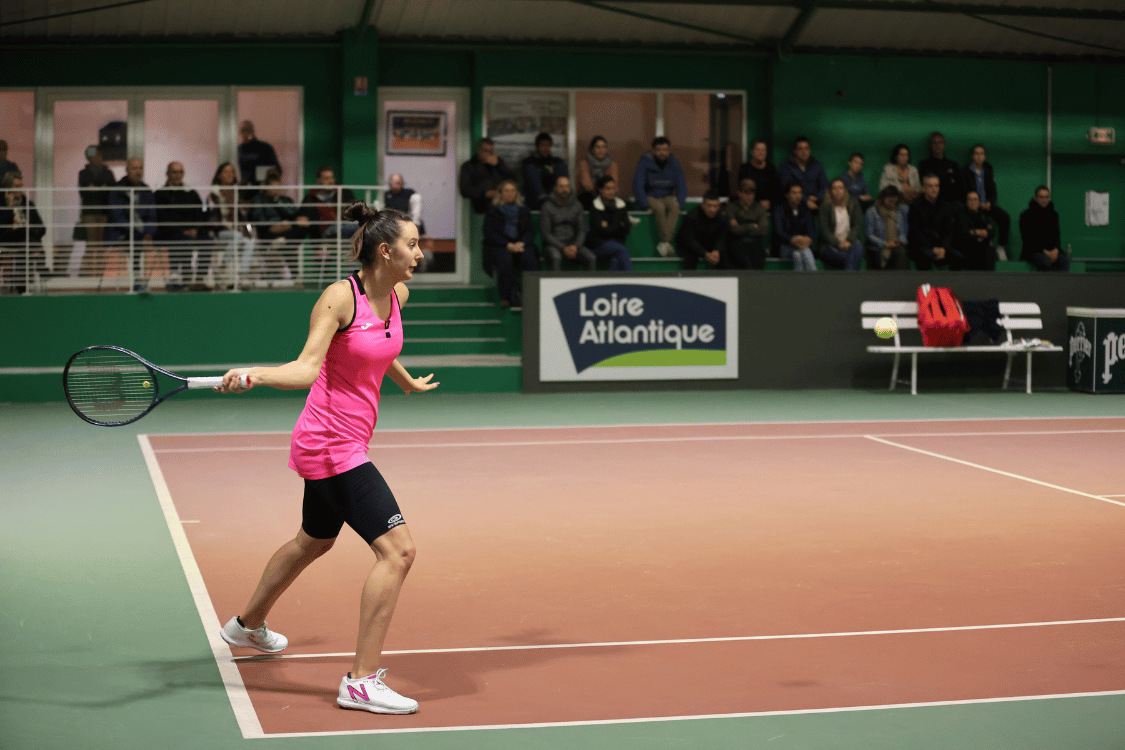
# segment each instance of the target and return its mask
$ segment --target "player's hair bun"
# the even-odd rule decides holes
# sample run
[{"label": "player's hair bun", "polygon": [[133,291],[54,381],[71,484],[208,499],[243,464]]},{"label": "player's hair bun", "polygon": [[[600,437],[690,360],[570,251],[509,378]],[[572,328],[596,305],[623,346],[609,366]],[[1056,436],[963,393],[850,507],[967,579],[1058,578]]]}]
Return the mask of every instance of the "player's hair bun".
[{"label": "player's hair bun", "polygon": [[342,216],[347,219],[362,224],[376,220],[379,216],[379,211],[373,208],[369,208],[363,201],[357,201],[347,208]]}]

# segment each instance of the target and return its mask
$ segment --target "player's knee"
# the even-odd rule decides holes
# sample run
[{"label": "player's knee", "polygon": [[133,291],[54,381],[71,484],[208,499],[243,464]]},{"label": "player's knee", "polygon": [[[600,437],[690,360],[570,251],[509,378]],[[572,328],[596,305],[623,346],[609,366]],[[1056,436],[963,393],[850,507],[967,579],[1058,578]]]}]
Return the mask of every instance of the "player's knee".
[{"label": "player's knee", "polygon": [[402,570],[403,574],[409,571],[415,559],[416,553],[416,548],[411,544],[400,548],[397,552],[398,559],[398,563]]}]

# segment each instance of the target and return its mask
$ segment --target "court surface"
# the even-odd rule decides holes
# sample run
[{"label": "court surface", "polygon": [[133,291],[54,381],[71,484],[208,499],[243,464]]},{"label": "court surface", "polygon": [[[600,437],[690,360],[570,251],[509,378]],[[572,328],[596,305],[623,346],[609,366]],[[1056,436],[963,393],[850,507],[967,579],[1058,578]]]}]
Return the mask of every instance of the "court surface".
[{"label": "court surface", "polygon": [[[6,677],[0,691],[0,717],[28,746],[139,747],[231,747],[253,737],[274,747],[563,747],[1122,747],[1119,713],[1125,706],[1125,470],[1125,403],[1075,394],[922,396],[840,392],[389,398],[370,454],[395,490],[419,550],[386,644],[390,684],[423,704],[414,717],[387,717],[336,709],[333,690],[351,662],[360,586],[373,556],[350,531],[289,590],[269,619],[292,643],[282,657],[228,649],[216,629],[243,604],[266,559],[299,525],[300,480],[285,466],[289,429],[301,405],[295,399],[200,399],[164,406],[132,430],[90,430],[54,407],[3,406],[24,439],[8,437],[10,485],[68,488],[47,514],[8,500],[3,514],[30,534],[8,534],[3,626]],[[58,711],[87,722],[85,733],[63,727]],[[55,669],[72,688],[60,704]]]}]

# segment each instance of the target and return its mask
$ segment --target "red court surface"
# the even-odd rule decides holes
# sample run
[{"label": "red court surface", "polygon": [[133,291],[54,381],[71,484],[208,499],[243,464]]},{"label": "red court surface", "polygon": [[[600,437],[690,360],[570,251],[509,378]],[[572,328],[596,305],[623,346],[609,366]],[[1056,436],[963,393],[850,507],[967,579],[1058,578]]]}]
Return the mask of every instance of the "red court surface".
[{"label": "red court surface", "polygon": [[1121,470],[1124,418],[396,431],[376,431],[370,455],[395,491],[418,549],[386,643],[387,684],[422,703],[414,716],[381,716],[337,709],[334,692],[354,652],[360,590],[374,556],[349,528],[331,552],[308,569],[271,612],[269,625],[291,639],[283,657],[235,653],[236,670],[217,629],[244,605],[267,559],[300,525],[301,480],[287,468],[287,433],[141,436],[170,526],[245,736],[599,722],[981,700],[1125,690],[1125,473]]}]

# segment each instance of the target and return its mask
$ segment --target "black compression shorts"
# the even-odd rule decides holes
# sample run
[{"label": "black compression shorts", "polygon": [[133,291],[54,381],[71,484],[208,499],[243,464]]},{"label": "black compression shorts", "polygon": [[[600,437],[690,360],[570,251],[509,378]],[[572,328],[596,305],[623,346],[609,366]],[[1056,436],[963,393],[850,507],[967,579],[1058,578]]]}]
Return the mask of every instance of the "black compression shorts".
[{"label": "black compression shorts", "polygon": [[305,481],[302,528],[308,536],[318,539],[335,539],[345,522],[369,544],[395,526],[405,523],[396,500],[386,482],[373,464],[367,462],[341,474],[323,479]]}]

